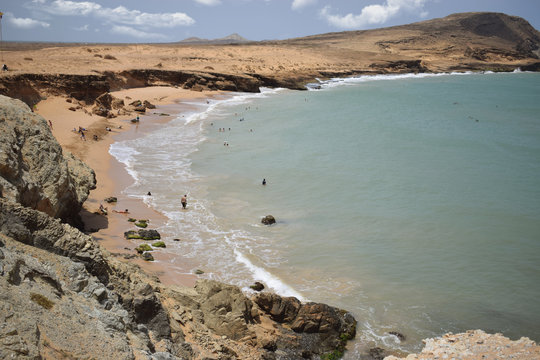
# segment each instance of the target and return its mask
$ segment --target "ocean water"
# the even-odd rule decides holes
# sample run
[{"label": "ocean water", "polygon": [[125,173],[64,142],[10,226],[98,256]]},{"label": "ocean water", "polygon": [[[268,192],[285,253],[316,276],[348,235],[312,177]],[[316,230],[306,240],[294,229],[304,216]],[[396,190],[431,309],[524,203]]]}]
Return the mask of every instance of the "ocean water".
[{"label": "ocean water", "polygon": [[[390,350],[419,351],[422,338],[479,328],[492,332],[500,332],[514,339],[524,336],[540,341],[540,73],[376,76],[324,82],[317,91],[262,90],[262,94],[236,94],[231,97],[191,104],[195,109],[139,139],[115,142],[109,151],[124,164],[137,182],[124,191],[127,196],[140,197],[170,219],[162,229],[173,266],[181,267],[182,259],[188,258],[206,272],[203,276],[236,284],[246,288],[257,279],[279,294],[296,296],[306,301],[324,302],[352,311],[359,323],[357,339],[346,356],[356,359],[365,348],[379,346]],[[278,223],[270,227],[260,224],[261,217],[272,213]],[[180,197],[188,194],[188,210],[181,210]],[[388,332],[397,331],[407,336],[404,342]],[[142,196],[152,189],[152,198]]]}]

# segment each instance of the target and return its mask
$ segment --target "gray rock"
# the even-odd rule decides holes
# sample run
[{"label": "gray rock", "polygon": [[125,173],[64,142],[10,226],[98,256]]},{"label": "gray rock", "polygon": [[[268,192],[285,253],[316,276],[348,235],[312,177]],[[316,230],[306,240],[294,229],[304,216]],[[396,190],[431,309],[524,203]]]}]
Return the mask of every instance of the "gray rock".
[{"label": "gray rock", "polygon": [[69,155],[64,155],[60,146],[52,134],[44,118],[32,112],[28,106],[21,101],[13,99],[0,95],[0,191],[3,197],[9,200],[43,212],[51,216],[78,223],[78,214],[91,189],[95,188],[95,175],[93,171],[80,161]]},{"label": "gray rock", "polygon": [[108,291],[104,288],[102,287],[93,291],[93,296],[100,302],[104,301],[108,297],[107,292]]},{"label": "gray rock", "polygon": [[178,360],[179,358],[169,353],[163,352],[157,352],[153,354],[152,353],[151,359],[154,360]]},{"label": "gray rock", "polygon": [[44,213],[37,211],[8,202],[4,199],[0,198],[0,232],[20,242],[46,250],[56,254],[69,257],[75,261],[82,263],[88,272],[106,282],[109,276],[110,270],[109,266],[105,260],[101,251],[98,246],[93,242],[91,237],[66,224],[62,224],[59,220],[52,219]]},{"label": "gray rock", "polygon": [[151,295],[142,297],[142,296],[134,298],[133,303],[133,312],[136,322],[139,323],[144,324],[153,335],[156,339],[170,338],[171,332],[167,314],[158,298],[152,293]]},{"label": "gray rock", "polygon": [[195,287],[197,291],[201,296],[200,308],[203,313],[205,325],[212,329],[216,334],[220,336],[224,335],[231,339],[236,340],[245,337],[248,333],[248,323],[252,321],[251,312],[252,304],[250,300],[245,297],[238,287],[225,285],[214,281],[207,280],[205,281],[198,281]]}]

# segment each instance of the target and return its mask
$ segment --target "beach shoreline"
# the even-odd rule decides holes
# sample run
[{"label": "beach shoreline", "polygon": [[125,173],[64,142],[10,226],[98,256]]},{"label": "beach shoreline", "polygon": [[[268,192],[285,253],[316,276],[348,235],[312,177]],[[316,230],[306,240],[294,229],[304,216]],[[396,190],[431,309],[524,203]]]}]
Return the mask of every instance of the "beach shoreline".
[{"label": "beach shoreline", "polygon": [[[122,99],[126,103],[139,99],[148,101],[157,107],[144,114],[132,113],[110,119],[91,115],[91,108],[80,103],[78,111],[69,110],[75,101],[65,96],[52,96],[34,106],[34,111],[43,116],[50,124],[53,134],[64,150],[72,153],[90,166],[95,172],[97,182],[96,189],[91,191],[80,214],[84,224],[85,232],[90,234],[108,251],[120,260],[132,262],[140,266],[144,271],[157,276],[164,285],[194,286],[198,276],[190,272],[194,265],[186,259],[186,263],[171,266],[168,256],[156,248],[151,252],[156,261],[145,261],[137,255],[135,248],[143,242],[136,240],[127,240],[123,235],[125,231],[138,229],[127,219],[132,218],[149,220],[149,229],[158,228],[167,222],[168,218],[145,203],[143,198],[136,199],[123,194],[124,190],[136,181],[127,171],[126,165],[118,161],[109,151],[111,145],[118,141],[136,139],[169,122],[184,113],[193,112],[193,105],[184,102],[198,102],[203,103],[224,92],[208,91],[199,92],[171,87],[144,87],[111,92],[112,97]],[[87,130],[84,141],[76,130],[79,126]],[[116,197],[118,201],[110,203],[105,202],[106,197]],[[107,209],[107,215],[100,212],[100,205]],[[141,119],[139,123],[130,122],[137,116]],[[96,135],[99,140],[93,140]]]}]

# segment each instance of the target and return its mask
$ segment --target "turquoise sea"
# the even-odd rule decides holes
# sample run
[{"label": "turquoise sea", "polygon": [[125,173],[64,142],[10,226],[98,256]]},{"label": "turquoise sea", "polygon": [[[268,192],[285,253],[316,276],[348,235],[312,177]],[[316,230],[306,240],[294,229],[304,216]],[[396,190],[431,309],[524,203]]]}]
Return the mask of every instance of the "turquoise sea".
[{"label": "turquoise sea", "polygon": [[[540,73],[504,73],[382,76],[336,79],[313,86],[311,91],[299,91],[262,89],[262,94],[239,94],[188,105],[195,109],[158,128],[143,137],[114,143],[110,150],[137,181],[124,194],[141,198],[170,219],[160,231],[171,236],[165,239],[173,268],[187,258],[206,272],[203,276],[247,287],[257,279],[281,295],[293,295],[307,301],[323,302],[352,311],[359,323],[357,340],[346,356],[354,358],[367,347],[379,346],[390,350],[417,351],[422,347],[421,339],[471,329],[500,332],[513,339],[525,336],[540,342]],[[261,217],[272,213],[278,223],[269,227],[260,224]],[[180,196],[188,193],[188,211],[180,210]],[[406,340],[400,341],[389,331],[404,333]],[[173,237],[182,237],[182,242],[172,242]],[[153,197],[142,196],[151,189]]]}]

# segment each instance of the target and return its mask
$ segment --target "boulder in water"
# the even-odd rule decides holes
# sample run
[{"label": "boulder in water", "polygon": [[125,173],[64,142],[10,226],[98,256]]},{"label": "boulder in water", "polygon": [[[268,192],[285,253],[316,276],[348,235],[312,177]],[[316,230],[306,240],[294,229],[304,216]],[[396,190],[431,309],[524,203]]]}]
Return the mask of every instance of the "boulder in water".
[{"label": "boulder in water", "polygon": [[276,222],[275,218],[271,215],[267,215],[261,220],[261,224],[262,223],[266,225],[270,225],[276,223]]},{"label": "boulder in water", "polygon": [[250,286],[250,288],[256,291],[261,291],[266,287],[260,282],[256,281],[253,285]]},{"label": "boulder in water", "polygon": [[144,259],[142,260],[149,261],[154,261],[154,258],[151,253],[147,252],[145,252],[140,256]]}]

